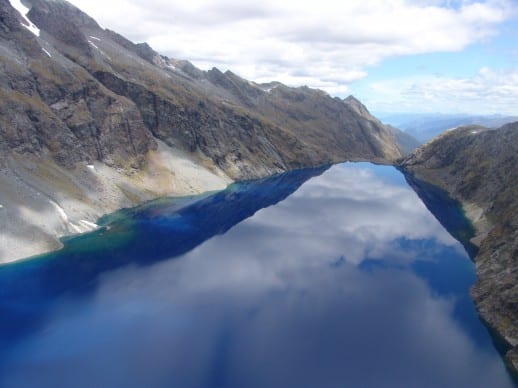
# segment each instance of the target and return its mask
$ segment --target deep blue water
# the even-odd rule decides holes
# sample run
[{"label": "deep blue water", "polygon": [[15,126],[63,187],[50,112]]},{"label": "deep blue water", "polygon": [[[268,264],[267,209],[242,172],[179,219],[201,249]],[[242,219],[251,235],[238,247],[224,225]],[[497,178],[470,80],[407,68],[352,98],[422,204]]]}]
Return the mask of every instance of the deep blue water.
[{"label": "deep blue water", "polygon": [[[402,174],[393,168],[359,163],[289,173],[265,180],[235,184],[224,191],[199,197],[155,201],[135,209],[121,211],[102,220],[104,227],[94,233],[67,240],[63,250],[31,260],[0,267],[0,387],[348,387],[513,387],[512,383],[484,325],[479,321],[468,291],[475,278],[474,267],[461,244],[446,231],[407,184]],[[452,208],[451,219],[458,217]]]}]

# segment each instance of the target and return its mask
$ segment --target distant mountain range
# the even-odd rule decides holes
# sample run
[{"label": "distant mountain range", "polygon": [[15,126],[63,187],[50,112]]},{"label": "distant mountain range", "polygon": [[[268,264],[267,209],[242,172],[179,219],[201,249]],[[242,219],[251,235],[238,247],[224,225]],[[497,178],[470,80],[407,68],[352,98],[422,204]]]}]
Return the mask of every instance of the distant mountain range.
[{"label": "distant mountain range", "polygon": [[396,127],[423,143],[428,141],[440,134],[446,130],[466,125],[479,125],[491,128],[497,128],[507,123],[518,121],[518,116],[488,115],[447,114],[433,114],[429,113],[419,114],[403,113],[399,114],[387,113],[378,114],[378,118],[385,123]]}]

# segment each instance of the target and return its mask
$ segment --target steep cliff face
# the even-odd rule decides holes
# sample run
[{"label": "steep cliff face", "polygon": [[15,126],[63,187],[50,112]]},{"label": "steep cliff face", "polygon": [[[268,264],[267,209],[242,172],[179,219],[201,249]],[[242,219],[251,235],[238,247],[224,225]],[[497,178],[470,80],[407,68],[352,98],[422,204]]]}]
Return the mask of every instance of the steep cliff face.
[{"label": "steep cliff face", "polygon": [[[268,89],[240,78],[230,72],[223,73],[216,69],[204,73],[187,63],[160,56],[145,44],[134,44],[116,33],[101,29],[95,21],[65,1],[29,0],[24,1],[30,9],[26,16],[40,29],[40,36],[35,36],[21,25],[21,18],[6,0],[2,0],[3,20],[6,33],[2,42],[3,87],[2,94],[9,103],[4,105],[3,128],[18,124],[15,139],[9,138],[9,143],[16,142],[18,151],[37,152],[48,151],[59,163],[70,166],[79,161],[99,160],[114,166],[141,168],[145,152],[156,148],[154,137],[185,151],[206,156],[233,178],[238,179],[259,177],[289,169],[350,159],[373,160],[389,163],[401,156],[393,131],[355,109],[347,100],[335,99],[320,91],[307,88],[291,88],[281,85]],[[36,138],[38,143],[23,151],[27,137]],[[17,106],[17,112],[10,107]]]},{"label": "steep cliff face", "polygon": [[[290,88],[279,83],[262,85],[247,81],[228,71],[223,73],[217,69],[202,71],[186,61],[161,56],[145,43],[135,44],[115,32],[103,29],[90,17],[64,0],[23,0],[23,7],[14,8],[9,0],[0,0],[0,181],[0,221],[6,232],[0,236],[4,252],[0,248],[0,262],[29,255],[59,246],[58,236],[86,229],[101,214],[159,196],[186,194],[221,188],[233,180],[262,177],[292,169],[320,165],[347,160],[366,160],[390,164],[402,155],[395,131],[373,118],[359,102],[331,97],[322,91],[305,88]],[[44,240],[50,243],[31,249]],[[19,238],[31,235],[33,240]]]},{"label": "steep cliff face", "polygon": [[471,291],[481,317],[502,336],[510,348],[506,356],[510,366],[518,372],[518,172],[518,121],[504,126],[496,130],[491,130],[477,126],[461,127],[447,132],[417,150],[403,162],[402,167],[408,174],[443,188],[462,203],[467,215],[473,222],[476,232],[472,242],[479,246],[478,252],[474,257],[479,278]]},{"label": "steep cliff face", "polygon": [[[58,11],[62,8],[67,9],[68,4],[57,1],[51,2],[53,9],[33,7],[27,16],[40,20],[40,25],[51,30],[48,34],[42,29],[38,37],[23,26],[19,13],[11,7],[8,1],[2,0],[0,4],[0,64],[1,68],[0,85],[0,148],[3,156],[15,153],[33,157],[48,155],[60,165],[71,168],[78,162],[90,163],[97,159],[109,165],[141,167],[144,161],[144,155],[148,150],[156,149],[156,143],[143,121],[136,106],[129,101],[116,95],[96,81],[85,69],[66,58],[66,49],[62,54],[53,46],[51,34],[59,32],[67,43],[62,45],[67,48],[73,43],[78,53],[89,56],[90,48],[85,37],[72,21],[74,16]],[[47,14],[56,19],[62,18],[62,25],[44,21]]]}]

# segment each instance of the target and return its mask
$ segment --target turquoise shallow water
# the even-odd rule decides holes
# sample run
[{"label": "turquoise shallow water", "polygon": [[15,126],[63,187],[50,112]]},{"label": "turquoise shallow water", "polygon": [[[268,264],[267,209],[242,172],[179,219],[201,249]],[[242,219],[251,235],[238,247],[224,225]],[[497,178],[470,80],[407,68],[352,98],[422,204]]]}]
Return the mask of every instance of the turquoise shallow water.
[{"label": "turquoise shallow water", "polygon": [[[463,247],[442,227],[395,168],[360,163],[298,171],[259,181],[240,183],[206,197],[157,201],[104,218],[105,227],[96,232],[67,240],[63,251],[0,268],[0,387],[513,387],[511,381],[485,327],[479,321],[468,291],[475,279],[474,268]],[[442,218],[458,228],[456,209],[451,208]]]}]

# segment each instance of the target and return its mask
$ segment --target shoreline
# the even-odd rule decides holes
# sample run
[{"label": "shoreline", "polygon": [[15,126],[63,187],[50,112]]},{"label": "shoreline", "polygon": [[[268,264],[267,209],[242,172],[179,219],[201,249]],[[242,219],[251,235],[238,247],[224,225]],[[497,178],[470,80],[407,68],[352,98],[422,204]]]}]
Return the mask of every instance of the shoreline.
[{"label": "shoreline", "polygon": [[[406,166],[400,166],[400,171],[416,180],[444,191],[454,201],[460,205],[465,216],[473,228],[473,236],[466,241],[456,237],[464,246],[475,266],[476,280],[470,289],[470,295],[476,307],[478,315],[490,332],[505,363],[513,378],[518,378],[518,328],[514,322],[511,307],[506,304],[505,300],[512,302],[513,296],[502,296],[515,284],[511,273],[507,273],[503,268],[512,266],[504,264],[513,262],[513,244],[518,246],[518,232],[511,227],[503,230],[501,224],[512,223],[513,210],[509,212],[509,220],[499,220],[499,223],[493,223],[487,217],[488,208],[466,200],[456,193],[443,182],[439,176],[435,176],[431,170],[410,168]],[[467,244],[475,246],[477,250],[471,250]]]},{"label": "shoreline", "polygon": [[151,151],[147,156],[147,162],[142,171],[122,171],[97,162],[93,164],[77,164],[73,170],[67,170],[59,166],[49,158],[40,158],[32,160],[21,157],[11,157],[5,161],[0,169],[0,231],[0,265],[27,259],[61,249],[63,245],[59,239],[95,230],[100,218],[121,209],[128,208],[162,197],[179,197],[224,189],[234,181],[215,166],[202,163],[193,156],[159,143],[157,151]]},{"label": "shoreline", "polygon": [[[18,177],[16,181],[33,191],[35,196],[47,199],[46,207],[54,208],[54,212],[50,211],[34,213],[32,220],[25,220],[27,225],[38,224],[36,228],[31,228],[29,233],[25,228],[3,228],[8,234],[15,235],[15,230],[20,230],[22,236],[32,233],[36,236],[17,254],[7,258],[0,248],[0,266],[26,260],[63,249],[62,240],[94,231],[102,227],[98,221],[115,212],[141,205],[162,198],[180,198],[223,190],[233,183],[262,179],[262,177],[237,181],[230,178],[218,167],[196,159],[182,151],[173,149],[157,139],[158,150],[147,154],[148,164],[144,170],[132,177],[98,162],[94,164],[78,165],[74,171],[65,170],[47,159],[43,164],[49,164],[52,173],[67,177],[82,189],[79,198],[73,189],[62,193],[55,192],[51,195],[41,192],[38,184],[28,183],[27,180],[35,180],[39,183],[41,178],[25,171],[24,178]],[[365,162],[382,165],[390,165],[386,161],[378,160],[369,161],[361,159],[353,159],[310,167],[303,167],[299,169],[317,168],[345,162],[356,163]],[[0,247],[19,247],[17,237],[7,238],[5,234],[0,234]],[[104,181],[93,190],[84,188],[91,183],[91,174],[103,177]],[[16,175],[11,169],[0,168],[0,187],[8,175]],[[2,202],[2,192],[0,192],[0,227],[6,225]],[[31,161],[19,168],[31,171],[35,162]],[[47,224],[35,222],[43,217],[47,217]],[[271,177],[284,173],[279,171],[266,176]],[[50,192],[48,181],[43,187]],[[85,184],[77,184],[81,179],[85,179]],[[31,207],[39,207],[44,206],[40,203]],[[11,160],[6,165],[17,164]],[[56,227],[56,219],[60,225]],[[54,196],[60,197],[55,201]],[[77,174],[71,178],[72,173]]]}]

